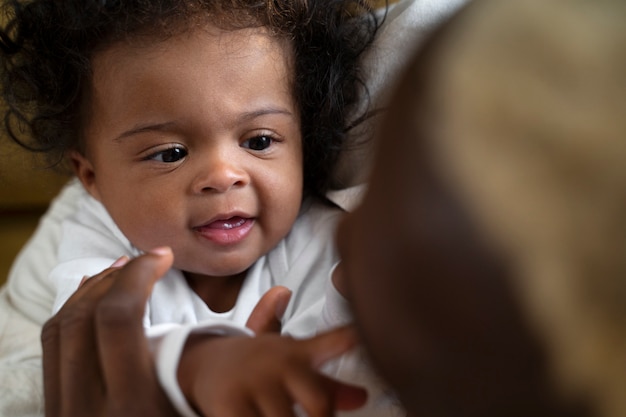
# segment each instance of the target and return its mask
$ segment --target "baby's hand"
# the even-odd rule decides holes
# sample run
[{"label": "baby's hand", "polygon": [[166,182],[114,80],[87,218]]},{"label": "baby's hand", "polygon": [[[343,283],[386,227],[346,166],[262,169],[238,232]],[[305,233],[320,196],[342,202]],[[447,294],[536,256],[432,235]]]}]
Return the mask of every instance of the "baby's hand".
[{"label": "baby's hand", "polygon": [[192,335],[187,343],[179,367],[178,375],[181,387],[190,403],[201,415],[227,417],[267,416],[272,417],[295,416],[294,405],[299,404],[309,417],[333,416],[335,410],[351,410],[361,407],[366,399],[366,390],[344,384],[323,375],[318,370],[323,363],[351,349],[356,343],[355,335],[350,328],[340,328],[307,340],[298,340],[271,333],[265,333],[253,338],[237,337],[208,337],[204,335]]}]

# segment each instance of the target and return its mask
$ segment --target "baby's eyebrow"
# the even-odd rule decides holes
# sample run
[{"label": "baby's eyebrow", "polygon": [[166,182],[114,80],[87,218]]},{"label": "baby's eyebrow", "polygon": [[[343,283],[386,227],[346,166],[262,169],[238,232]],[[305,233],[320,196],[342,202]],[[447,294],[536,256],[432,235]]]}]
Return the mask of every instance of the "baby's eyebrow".
[{"label": "baby's eyebrow", "polygon": [[167,131],[171,130],[177,124],[173,122],[166,122],[164,123],[152,123],[140,124],[128,130],[123,132],[114,139],[117,141],[119,141],[130,136],[147,132],[160,131]]},{"label": "baby's eyebrow", "polygon": [[240,120],[248,120],[267,115],[272,115],[276,114],[281,115],[285,115],[293,118],[293,113],[285,108],[277,107],[263,107],[255,110],[242,113],[239,117]]},{"label": "baby's eyebrow", "polygon": [[[176,123],[172,121],[168,122],[160,123],[151,123],[139,124],[132,128],[119,134],[115,139],[116,141],[120,141],[128,137],[147,132],[164,132],[173,130],[176,125]],[[237,118],[239,122],[249,120],[268,115],[284,115],[290,117],[294,116],[292,112],[284,108],[278,107],[265,107],[241,113]]]}]

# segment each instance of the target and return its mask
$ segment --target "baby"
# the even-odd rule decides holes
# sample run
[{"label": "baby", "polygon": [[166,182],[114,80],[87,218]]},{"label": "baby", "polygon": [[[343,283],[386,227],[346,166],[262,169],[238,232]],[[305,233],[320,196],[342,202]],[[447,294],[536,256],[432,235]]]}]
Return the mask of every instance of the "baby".
[{"label": "baby", "polygon": [[[247,326],[256,305],[274,287],[287,287],[294,295],[275,306],[283,335],[302,339],[351,320],[340,305],[344,302],[329,281],[338,258],[331,242],[340,210],[325,198],[333,170],[352,123],[349,117],[361,93],[360,57],[374,39],[379,20],[369,6],[359,1],[229,1],[187,0],[132,2],[64,2],[36,0],[7,4],[10,20],[2,31],[3,93],[9,107],[4,123],[11,137],[24,146],[70,162],[78,181],[69,186],[78,194],[78,211],[64,221],[57,266],[50,275],[57,288],[53,315],[72,297],[82,297],[77,290],[86,278],[147,252],[173,255],[173,265],[154,288],[145,318],[162,384],[181,414],[194,416],[196,404],[187,404],[178,383],[178,356],[196,340],[195,335],[254,336]],[[319,377],[319,370],[310,363],[290,362],[282,349],[267,350],[254,356],[244,354],[248,346],[258,346],[260,337],[232,337],[233,346],[219,354],[200,355],[197,360],[223,382],[237,380],[235,387],[248,386],[250,368],[272,356],[280,366],[256,372],[261,400],[252,389],[250,395],[263,404],[269,396],[272,410],[298,404],[308,413],[333,407],[332,401],[312,401],[306,393],[318,389],[330,396],[321,378],[313,385],[289,377],[294,373]],[[210,403],[215,411],[225,406],[240,407],[238,399]],[[289,338],[277,339],[287,352],[295,347]],[[265,384],[277,385],[275,390],[264,391]]]}]

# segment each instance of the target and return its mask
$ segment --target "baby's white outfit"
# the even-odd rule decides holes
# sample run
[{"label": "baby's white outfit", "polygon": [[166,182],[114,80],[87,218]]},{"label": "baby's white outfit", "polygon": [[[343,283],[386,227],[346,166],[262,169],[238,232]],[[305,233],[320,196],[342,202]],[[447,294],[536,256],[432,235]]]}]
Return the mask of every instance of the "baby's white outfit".
[{"label": "baby's white outfit", "polygon": [[[249,270],[234,306],[230,311],[221,313],[213,312],[189,286],[180,270],[171,269],[155,285],[147,306],[144,322],[156,359],[157,372],[164,388],[179,412],[185,416],[196,416],[195,412],[189,407],[177,383],[176,373],[181,351],[190,332],[198,332],[222,335],[254,335],[245,326],[252,311],[262,296],[272,287],[279,285],[292,289],[292,297],[282,319],[282,334],[302,338],[351,322],[351,317],[344,298],[336,291],[330,280],[332,270],[339,260],[333,243],[336,224],[343,210],[309,197],[303,203],[299,214],[290,232],[267,254],[259,259]],[[120,256],[136,257],[142,253],[121,232],[103,205],[82,189],[79,193],[78,210],[64,221],[58,255],[58,265],[51,271],[50,278],[58,290],[53,309],[55,314],[79,286],[83,277],[97,274],[107,268]],[[360,352],[354,352],[329,364],[324,370],[333,376],[367,388],[370,396],[368,405],[352,415],[399,415],[399,407],[391,394],[387,394],[372,373]]]}]

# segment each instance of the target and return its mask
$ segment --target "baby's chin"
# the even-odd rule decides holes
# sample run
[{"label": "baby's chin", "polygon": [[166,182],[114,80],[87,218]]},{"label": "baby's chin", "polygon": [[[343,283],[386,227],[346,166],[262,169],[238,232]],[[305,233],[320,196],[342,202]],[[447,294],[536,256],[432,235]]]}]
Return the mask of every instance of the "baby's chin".
[{"label": "baby's chin", "polygon": [[230,278],[235,279],[240,279],[241,277],[246,275],[249,269],[254,263],[242,263],[244,264],[228,266],[223,265],[219,268],[215,268],[213,264],[211,267],[203,268],[193,267],[187,268],[183,264],[179,268],[175,263],[174,268],[181,270],[186,278],[196,280],[226,280]]}]

